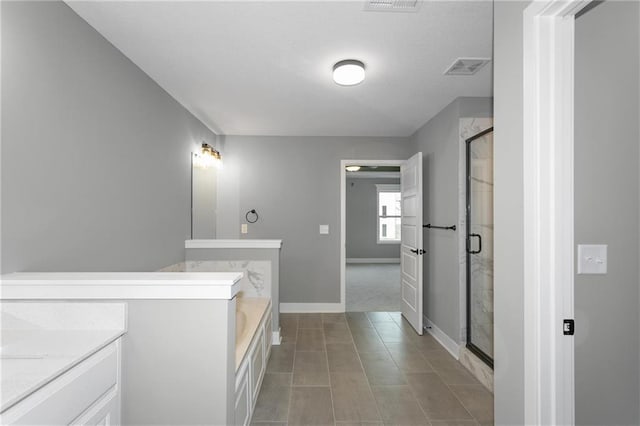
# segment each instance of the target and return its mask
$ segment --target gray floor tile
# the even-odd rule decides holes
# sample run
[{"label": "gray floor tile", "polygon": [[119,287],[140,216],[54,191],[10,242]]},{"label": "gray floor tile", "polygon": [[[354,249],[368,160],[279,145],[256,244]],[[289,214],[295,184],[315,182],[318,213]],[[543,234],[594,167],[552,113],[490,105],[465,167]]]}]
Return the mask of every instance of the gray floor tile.
[{"label": "gray floor tile", "polygon": [[252,421],[251,424],[251,426],[287,426],[287,423],[285,422],[258,422]]},{"label": "gray floor tile", "polygon": [[360,356],[365,373],[371,385],[403,385],[407,383],[403,374],[393,361],[389,353],[385,351],[386,352],[368,352],[360,353]]},{"label": "gray floor tile", "polygon": [[289,425],[334,425],[334,420],[331,395],[329,387],[292,387],[291,404],[288,420]]},{"label": "gray floor tile", "polygon": [[262,385],[255,408],[252,420],[256,422],[265,421],[287,421],[288,416],[292,374],[290,373],[266,373]]},{"label": "gray floor tile", "polygon": [[303,314],[298,314],[298,329],[306,329],[310,328],[313,329],[318,328],[322,328],[322,318],[321,314],[317,313],[307,313]]},{"label": "gray floor tile", "polygon": [[449,385],[480,385],[479,381],[461,364],[457,363],[460,364],[454,368],[440,368],[436,370],[438,374],[445,383]]},{"label": "gray floor tile", "polygon": [[382,426],[385,425],[381,422],[336,422],[336,426]]},{"label": "gray floor tile", "polygon": [[408,386],[375,386],[371,388],[378,405],[378,408],[385,424],[404,425],[428,425],[429,423],[423,412],[419,406],[413,394]]},{"label": "gray floor tile", "polygon": [[321,314],[322,322],[325,323],[334,323],[338,322],[342,323],[346,323],[346,317],[345,313],[323,313]]},{"label": "gray floor tile", "polygon": [[406,342],[410,341],[410,337],[405,334],[394,322],[388,323],[384,322],[382,323],[375,323],[374,326],[380,337],[385,343]]},{"label": "gray floor tile", "polygon": [[315,386],[329,386],[329,378],[326,352],[313,352],[297,351],[295,355],[295,361],[293,373],[293,385],[296,386],[300,385]]},{"label": "gray floor tile", "polygon": [[298,324],[297,317],[282,317],[282,315],[293,315],[291,314],[281,314],[280,321],[280,328],[281,326],[280,334],[282,339],[282,343],[295,343],[297,338]]},{"label": "gray floor tile", "polygon": [[327,344],[327,351],[329,370],[331,372],[363,372],[362,367],[354,346],[351,344]]},{"label": "gray floor tile", "polygon": [[324,323],[323,326],[325,337],[326,343],[347,343],[352,342],[352,336],[349,328],[346,323],[336,322],[331,323]]},{"label": "gray floor tile", "polygon": [[483,423],[492,423],[494,419],[493,401],[494,401],[493,395],[489,392],[481,385],[477,384],[478,385],[454,385],[450,386],[453,392],[462,402],[465,407],[478,422]]},{"label": "gray floor tile", "polygon": [[297,337],[296,350],[301,351],[324,351],[325,349],[324,334],[322,328],[318,329],[299,329]]},{"label": "gray floor tile", "polygon": [[431,420],[431,425],[434,426],[478,426],[478,423],[474,420]]},{"label": "gray floor tile", "polygon": [[424,410],[429,418],[433,420],[473,420],[472,416],[465,408],[445,383],[440,379],[436,373],[408,373],[407,378],[413,390],[420,405]]},{"label": "gray floor tile", "polygon": [[279,345],[273,345],[271,351],[270,357],[267,366],[267,372],[289,373],[293,372],[293,365],[296,343],[282,343]]},{"label": "gray floor tile", "polygon": [[411,339],[411,342],[417,346],[420,349],[424,351],[439,350],[444,350],[443,346],[431,335],[426,333],[422,336],[419,335],[417,339]]},{"label": "gray floor tile", "polygon": [[366,314],[368,319],[373,323],[387,322],[394,323],[393,318],[386,312],[367,312]]},{"label": "gray floor tile", "polygon": [[358,352],[376,352],[385,351],[386,347],[380,338],[375,330],[371,329],[369,332],[362,332],[352,333],[353,340]]},{"label": "gray floor tile", "polygon": [[386,346],[391,356],[398,367],[404,372],[431,372],[433,369],[430,364],[415,347],[406,345],[401,343],[400,344],[394,343],[387,343]]},{"label": "gray floor tile", "polygon": [[336,421],[351,421],[355,422],[372,421],[381,421],[377,408],[375,400],[370,390],[366,376],[362,373],[331,373],[331,387]]}]

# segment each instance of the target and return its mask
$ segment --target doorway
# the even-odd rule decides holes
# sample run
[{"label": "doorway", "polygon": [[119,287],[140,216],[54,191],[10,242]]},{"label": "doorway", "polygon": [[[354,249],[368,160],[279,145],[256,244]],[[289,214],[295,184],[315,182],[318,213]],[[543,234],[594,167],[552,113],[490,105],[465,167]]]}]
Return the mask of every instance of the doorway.
[{"label": "doorway", "polygon": [[[390,190],[388,196],[379,197],[386,192],[378,188],[378,200],[375,206],[378,224],[371,231],[378,241],[393,238],[395,243],[400,243],[399,254],[400,259],[399,290],[397,297],[400,303],[400,312],[419,336],[423,334],[423,263],[421,257],[425,252],[423,248],[423,235],[422,170],[423,154],[419,152],[406,160],[341,160],[340,178],[341,184],[341,225],[340,232],[341,306],[347,311],[346,283],[347,249],[347,205],[346,201],[347,173],[359,172],[363,167],[371,166],[376,167],[395,166],[400,168],[400,191]],[[385,198],[386,202],[379,202]]]},{"label": "doorway", "polygon": [[397,312],[401,311],[400,300],[400,268],[401,218],[400,165],[364,164],[355,163],[345,166],[346,176],[345,186],[346,198],[346,229],[345,241],[346,261],[345,266],[346,312]]}]

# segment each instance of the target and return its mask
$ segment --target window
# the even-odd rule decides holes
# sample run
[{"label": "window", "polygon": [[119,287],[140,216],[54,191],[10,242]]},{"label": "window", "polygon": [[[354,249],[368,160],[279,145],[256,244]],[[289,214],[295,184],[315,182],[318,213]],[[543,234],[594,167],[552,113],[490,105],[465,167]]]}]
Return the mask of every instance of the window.
[{"label": "window", "polygon": [[377,242],[380,244],[398,244],[401,240],[401,194],[399,185],[377,184],[377,207],[378,211],[377,230]]}]

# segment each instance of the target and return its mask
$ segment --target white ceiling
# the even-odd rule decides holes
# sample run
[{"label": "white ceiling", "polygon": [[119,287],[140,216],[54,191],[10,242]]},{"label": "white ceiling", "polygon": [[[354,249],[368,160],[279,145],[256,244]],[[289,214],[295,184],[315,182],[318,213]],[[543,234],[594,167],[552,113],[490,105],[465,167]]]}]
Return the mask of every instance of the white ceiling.
[{"label": "white ceiling", "polygon": [[[490,1],[425,1],[416,13],[364,11],[364,1],[193,1],[94,1],[68,2],[75,11],[196,116],[217,133],[233,135],[398,136],[408,136],[458,96],[490,96],[492,92],[492,65],[486,66],[473,76],[444,76],[443,71],[458,57],[492,57],[492,5]],[[367,65],[366,80],[358,86],[342,87],[332,82],[332,64],[343,59],[360,59]]]}]

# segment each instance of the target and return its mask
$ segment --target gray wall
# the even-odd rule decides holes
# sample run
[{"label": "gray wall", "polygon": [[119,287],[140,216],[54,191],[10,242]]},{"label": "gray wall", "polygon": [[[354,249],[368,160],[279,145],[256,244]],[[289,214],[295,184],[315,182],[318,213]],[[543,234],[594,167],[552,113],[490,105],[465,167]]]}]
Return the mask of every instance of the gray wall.
[{"label": "gray wall", "polygon": [[214,144],[214,135],[147,76],[62,2],[2,2],[2,241],[2,271],[137,271],[152,270],[184,260],[184,242],[190,235],[190,153],[203,140]]},{"label": "gray wall", "polygon": [[524,9],[528,6],[529,1],[497,1],[494,5],[494,205],[494,337],[495,367],[494,371],[495,425],[524,425],[524,348],[523,331],[524,327],[523,254],[523,198],[522,194],[523,180],[523,137],[523,73],[522,62],[523,30],[522,26]]},{"label": "gray wall", "polygon": [[639,325],[638,309],[639,177],[638,147],[640,142],[638,125],[639,111],[639,3],[605,1],[576,20],[575,148],[575,244],[608,244],[608,271],[606,275],[575,275],[575,315],[576,319],[575,358],[576,424],[591,425],[611,424],[622,425],[640,424],[638,409],[640,368],[638,329]]},{"label": "gray wall", "polygon": [[400,244],[377,244],[377,220],[378,216],[376,184],[400,184],[400,179],[368,178],[353,178],[347,179],[346,194],[346,258],[395,258],[400,259]]},{"label": "gray wall", "polygon": [[[218,203],[220,211],[217,230],[219,238],[238,237],[247,210],[256,209],[261,217],[256,224],[249,224],[249,232],[241,238],[271,238],[282,239],[280,287],[280,303],[338,303],[340,299],[340,240],[339,236],[340,216],[340,159],[406,159],[411,155],[407,138],[272,137],[248,136],[227,136],[224,145],[224,169],[221,173]],[[330,235],[319,235],[319,224],[329,224]]]},{"label": "gray wall", "polygon": [[[459,118],[464,117],[492,117],[492,98],[457,98],[417,131],[412,137],[413,152],[423,152],[423,222],[441,225],[457,224],[459,215],[459,188],[462,183],[458,182],[460,145]],[[460,300],[458,232],[433,230],[424,232],[424,246],[428,253],[423,257],[424,275],[424,313],[434,324],[456,342],[460,342]]]}]

